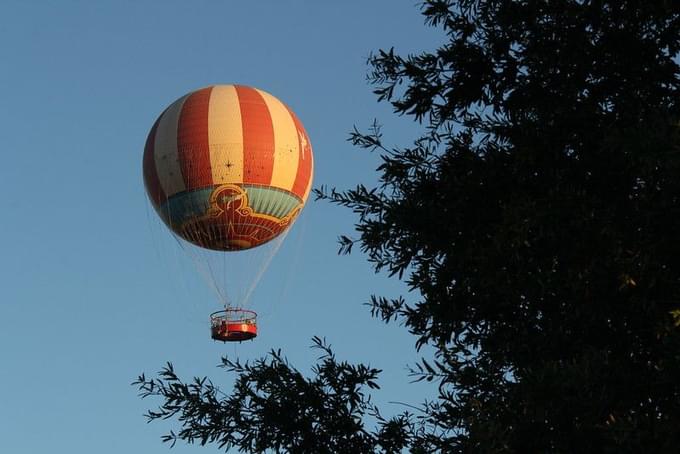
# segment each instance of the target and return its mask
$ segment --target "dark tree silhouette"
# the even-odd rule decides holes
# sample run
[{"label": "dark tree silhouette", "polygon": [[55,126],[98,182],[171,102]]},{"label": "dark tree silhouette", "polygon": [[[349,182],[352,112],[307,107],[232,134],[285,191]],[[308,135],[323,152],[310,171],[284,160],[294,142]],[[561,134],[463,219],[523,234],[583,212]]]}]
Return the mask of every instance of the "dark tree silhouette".
[{"label": "dark tree silhouette", "polygon": [[[355,130],[350,139],[355,145],[380,153],[380,186],[342,191],[320,188],[316,196],[350,208],[358,217],[356,238],[341,237],[341,253],[359,246],[378,270],[385,270],[410,284],[414,301],[371,297],[372,314],[388,322],[398,320],[417,338],[416,346],[432,345],[436,357],[414,366],[414,378],[439,383],[439,399],[424,404],[422,413],[382,418],[362,391],[375,385],[378,370],[338,362],[327,348],[311,379],[304,378],[277,354],[246,367],[223,360],[238,379],[232,394],[220,399],[209,381],[183,385],[169,368],[156,381],[141,377],[136,383],[145,395],[161,396],[165,403],[150,419],[177,415],[183,430],[169,439],[212,441],[254,452],[266,448],[294,452],[391,452],[407,449],[416,452],[676,452],[680,443],[680,71],[680,3],[669,0],[630,1],[544,0],[429,0],[421,5],[427,24],[442,29],[448,40],[436,50],[406,57],[385,49],[370,57],[370,77],[379,100],[391,102],[397,114],[410,116],[428,126],[426,133],[409,147],[386,146],[378,126],[365,133]],[[379,415],[367,430],[366,415]]]},{"label": "dark tree silhouette", "polygon": [[[217,444],[221,447],[237,447],[242,451],[259,453],[268,449],[289,452],[371,452],[380,449],[391,453],[405,447],[408,434],[414,427],[407,414],[385,420],[364,392],[363,387],[378,388],[375,380],[380,371],[366,366],[337,361],[332,351],[325,341],[315,337],[313,346],[322,352],[317,365],[313,369],[315,378],[307,379],[283,358],[280,351],[272,351],[269,356],[249,364],[223,358],[221,367],[237,375],[232,394],[226,395],[208,379],[204,378],[185,384],[178,377],[169,362],[156,379],[148,379],[142,374],[134,384],[139,386],[141,397],[160,396],[165,400],[158,410],[147,412],[149,420],[175,418],[183,424],[179,432],[172,431],[162,439],[173,444],[178,440]],[[365,430],[363,419],[367,414],[379,423],[379,429],[372,431]]]}]

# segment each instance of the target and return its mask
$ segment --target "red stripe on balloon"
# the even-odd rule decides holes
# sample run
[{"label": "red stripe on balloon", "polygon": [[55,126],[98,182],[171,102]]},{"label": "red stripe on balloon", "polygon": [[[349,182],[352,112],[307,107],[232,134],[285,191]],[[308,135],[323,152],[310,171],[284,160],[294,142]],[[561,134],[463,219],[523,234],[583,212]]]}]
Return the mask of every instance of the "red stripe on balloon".
[{"label": "red stripe on balloon", "polygon": [[181,111],[178,124],[177,133],[178,158],[186,190],[202,188],[213,185],[211,168],[209,142],[209,104],[212,87],[207,87],[191,94],[186,100]]},{"label": "red stripe on balloon", "polygon": [[143,173],[146,189],[153,205],[157,208],[167,199],[166,195],[163,190],[158,176],[155,159],[155,138],[158,125],[160,121],[160,116],[159,116],[150,131],[146,140],[143,157]]},{"label": "red stripe on balloon", "polygon": [[311,146],[309,139],[302,124],[295,114],[289,109],[288,109],[298,132],[298,149],[299,157],[296,177],[291,192],[302,199],[312,177],[313,163],[313,158]]},{"label": "red stripe on balloon", "polygon": [[243,86],[236,86],[237,95],[239,100],[242,120],[244,153],[243,183],[270,185],[272,177],[274,162],[274,131],[271,116],[263,98],[255,89]]}]

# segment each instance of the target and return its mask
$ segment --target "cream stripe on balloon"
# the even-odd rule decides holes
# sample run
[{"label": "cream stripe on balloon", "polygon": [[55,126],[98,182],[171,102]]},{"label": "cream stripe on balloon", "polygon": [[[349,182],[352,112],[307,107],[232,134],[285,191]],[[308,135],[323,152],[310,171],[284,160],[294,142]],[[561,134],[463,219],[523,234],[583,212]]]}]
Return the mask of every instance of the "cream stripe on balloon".
[{"label": "cream stripe on balloon", "polygon": [[160,119],[156,133],[154,148],[154,159],[161,186],[167,197],[171,196],[186,189],[180,165],[177,144],[177,131],[180,114],[185,101],[189,95],[186,95],[173,103],[164,113]]},{"label": "cream stripe on balloon", "polygon": [[268,108],[272,120],[274,135],[274,162],[271,186],[289,190],[291,190],[295,181],[299,162],[299,145],[296,126],[288,110],[284,104],[273,96],[261,90],[257,90],[264,100]]},{"label": "cream stripe on balloon", "polygon": [[243,151],[243,134],[241,113],[236,88],[232,85],[218,85],[213,87],[209,103],[208,126],[211,169],[213,182],[217,184],[236,183],[242,183],[244,162]]}]

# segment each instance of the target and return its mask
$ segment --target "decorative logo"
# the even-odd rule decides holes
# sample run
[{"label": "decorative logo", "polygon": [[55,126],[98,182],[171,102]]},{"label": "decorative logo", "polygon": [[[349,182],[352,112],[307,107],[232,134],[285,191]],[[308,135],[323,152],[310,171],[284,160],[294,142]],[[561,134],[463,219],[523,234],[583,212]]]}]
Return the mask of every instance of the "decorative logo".
[{"label": "decorative logo", "polygon": [[305,153],[309,147],[309,144],[305,134],[302,131],[298,130],[297,133],[298,131],[299,140],[302,146],[302,158],[304,161],[305,157]]},{"label": "decorative logo", "polygon": [[209,201],[210,207],[207,212],[208,217],[218,217],[228,211],[233,211],[242,216],[249,216],[253,215],[253,210],[249,206],[247,193],[240,186],[232,184],[225,184],[219,186],[211,193]]},{"label": "decorative logo", "polygon": [[297,216],[303,207],[301,203],[282,218],[255,212],[249,204],[248,192],[237,184],[225,184],[216,187],[212,192],[209,199],[209,206],[205,214],[187,221],[182,227],[182,236],[193,243],[206,248],[216,250],[242,250],[258,246],[271,240],[283,232]]}]

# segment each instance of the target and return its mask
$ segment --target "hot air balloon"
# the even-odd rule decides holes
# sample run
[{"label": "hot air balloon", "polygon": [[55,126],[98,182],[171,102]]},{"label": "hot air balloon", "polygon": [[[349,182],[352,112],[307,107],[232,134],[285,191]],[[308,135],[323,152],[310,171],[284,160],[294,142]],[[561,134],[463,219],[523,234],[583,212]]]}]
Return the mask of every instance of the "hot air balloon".
[{"label": "hot air balloon", "polygon": [[[233,257],[257,249],[282,237],[298,216],[308,197],[313,179],[313,156],[310,141],[302,124],[290,108],[269,93],[255,88],[239,85],[216,85],[194,91],[176,100],[161,113],[149,132],[144,151],[143,174],[147,194],[157,214],[191,256],[200,258],[202,254],[228,262]],[[211,331],[213,339],[223,341],[240,341],[254,338],[257,334],[257,313],[243,307],[244,301],[235,301],[225,296],[223,302],[224,309],[211,314]],[[223,295],[227,295],[231,289],[224,289]],[[261,268],[253,274],[262,274]]]}]

